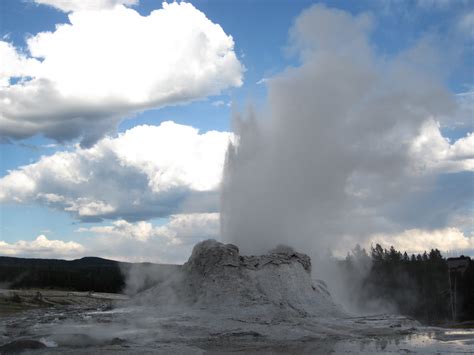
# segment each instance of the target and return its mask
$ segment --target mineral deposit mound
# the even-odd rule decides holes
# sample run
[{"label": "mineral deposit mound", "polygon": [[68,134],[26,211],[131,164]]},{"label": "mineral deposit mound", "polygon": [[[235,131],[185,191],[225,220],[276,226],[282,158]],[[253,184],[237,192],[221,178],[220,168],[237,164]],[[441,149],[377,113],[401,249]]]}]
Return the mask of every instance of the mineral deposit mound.
[{"label": "mineral deposit mound", "polygon": [[242,256],[235,245],[220,243],[214,240],[207,240],[196,245],[188,261],[160,284],[137,295],[133,301],[133,309],[141,310],[141,324],[150,322],[159,334],[161,341],[174,342],[178,340],[203,349],[255,349],[259,346],[265,347],[296,346],[295,352],[300,353],[300,345],[309,342],[320,348],[321,342],[333,344],[333,339],[379,336],[411,333],[416,325],[413,321],[400,316],[379,315],[374,317],[355,317],[347,313],[338,305],[334,303],[324,283],[311,279],[311,260],[307,255],[299,253],[288,247],[278,247],[267,254],[259,256]]},{"label": "mineral deposit mound", "polygon": [[272,315],[272,318],[288,318],[312,316],[339,317],[345,315],[342,309],[333,302],[324,282],[311,280],[311,260],[307,255],[299,253],[288,247],[280,246],[267,254],[259,256],[241,256],[237,246],[230,244],[223,244],[214,240],[206,240],[196,245],[189,259],[178,272],[165,282],[139,295],[138,300],[143,304],[171,304],[234,314],[243,316],[248,313],[255,315]]}]

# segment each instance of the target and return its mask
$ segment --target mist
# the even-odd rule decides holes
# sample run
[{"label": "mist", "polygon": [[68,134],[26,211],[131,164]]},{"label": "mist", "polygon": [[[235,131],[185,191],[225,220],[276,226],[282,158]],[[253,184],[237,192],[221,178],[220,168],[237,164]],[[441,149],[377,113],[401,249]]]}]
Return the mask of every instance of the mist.
[{"label": "mist", "polygon": [[234,128],[239,138],[236,144],[229,146],[222,187],[221,224],[223,239],[235,243],[246,253],[260,253],[280,244],[286,244],[313,256],[329,254],[347,240],[353,240],[354,244],[346,246],[346,251],[372,233],[393,232],[404,228],[403,221],[397,220],[400,201],[409,196],[429,187],[429,178],[416,172],[416,162],[411,151],[412,142],[419,135],[424,123],[449,115],[454,106],[453,99],[424,60],[426,47],[420,43],[390,60],[379,54],[370,42],[373,20],[369,14],[353,16],[346,12],[317,5],[304,11],[296,20],[290,31],[288,51],[299,57],[300,64],[266,80],[269,97],[264,109],[257,113],[250,110],[243,115],[235,114]]}]

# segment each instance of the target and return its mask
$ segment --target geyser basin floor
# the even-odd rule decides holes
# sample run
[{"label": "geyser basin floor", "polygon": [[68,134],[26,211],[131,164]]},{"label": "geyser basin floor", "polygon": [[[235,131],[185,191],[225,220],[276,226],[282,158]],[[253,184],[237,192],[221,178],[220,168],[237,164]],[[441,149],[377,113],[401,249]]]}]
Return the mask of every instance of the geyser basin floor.
[{"label": "geyser basin floor", "polygon": [[[247,324],[231,320],[225,322],[213,323],[216,319],[205,314],[182,312],[181,316],[174,312],[152,312],[148,307],[124,308],[104,311],[82,307],[70,306],[45,310],[31,310],[24,313],[10,316],[2,319],[0,344],[7,344],[17,340],[34,340],[46,345],[33,353],[70,353],[93,354],[105,352],[130,354],[151,352],[196,354],[217,351],[227,351],[247,353],[259,352],[325,354],[333,352],[340,353],[382,353],[404,352],[427,353],[445,352],[452,353],[471,353],[474,346],[474,330],[464,330],[418,327],[408,330],[409,334],[404,334],[397,325],[405,318],[385,315],[362,317],[355,319],[333,319],[320,326],[316,331],[304,324]],[[365,324],[365,330],[360,330],[348,336],[347,329],[339,334],[334,329],[350,328],[354,322]],[[268,338],[267,333],[275,334]]]},{"label": "geyser basin floor", "polygon": [[469,332],[460,334],[433,328],[422,328],[418,322],[401,316],[385,315],[353,317],[333,302],[323,283],[311,280],[311,263],[309,258],[288,248],[280,248],[263,256],[241,256],[237,247],[206,240],[196,246],[188,262],[161,283],[128,301],[116,301],[116,307],[111,309],[108,300],[102,304],[83,303],[46,309],[34,309],[6,317],[1,332],[0,344],[9,343],[0,352],[14,348],[41,347],[37,351],[45,353],[65,352],[90,353],[110,352],[121,353],[159,352],[164,353],[203,353],[207,351],[307,353],[352,352],[356,353],[406,351],[438,351],[463,352],[470,351],[473,345],[473,334]]}]

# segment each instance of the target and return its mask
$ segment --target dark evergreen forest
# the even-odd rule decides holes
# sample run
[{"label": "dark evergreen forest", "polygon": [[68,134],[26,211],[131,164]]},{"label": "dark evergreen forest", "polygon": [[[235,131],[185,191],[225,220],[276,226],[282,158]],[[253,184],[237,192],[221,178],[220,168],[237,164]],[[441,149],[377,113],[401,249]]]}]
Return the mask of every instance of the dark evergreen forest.
[{"label": "dark evergreen forest", "polygon": [[125,287],[125,281],[122,270],[130,265],[129,264],[100,258],[90,257],[70,261],[53,259],[33,259],[9,257],[0,257],[0,285],[5,288],[32,288],[57,289],[75,291],[89,291],[118,293]]},{"label": "dark evergreen forest", "polygon": [[470,260],[470,265],[464,273],[451,274],[451,287],[447,259],[441,255],[440,251],[436,249],[416,255],[410,255],[397,250],[393,247],[387,250],[377,243],[369,252],[357,245],[339,264],[342,269],[342,273],[353,297],[353,303],[361,310],[371,312],[384,309],[406,315],[431,324],[453,321],[452,298],[454,294],[454,285],[456,289],[456,321],[474,320],[474,262]]}]

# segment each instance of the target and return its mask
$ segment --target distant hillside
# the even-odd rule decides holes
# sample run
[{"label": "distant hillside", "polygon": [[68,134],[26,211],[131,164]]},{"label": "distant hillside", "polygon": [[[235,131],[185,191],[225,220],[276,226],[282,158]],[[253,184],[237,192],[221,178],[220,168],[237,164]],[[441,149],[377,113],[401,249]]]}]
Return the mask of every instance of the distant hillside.
[{"label": "distant hillside", "polygon": [[134,292],[147,288],[155,284],[178,266],[172,265],[163,265],[148,263],[128,263],[94,257],[87,257],[70,261],[54,259],[38,259],[7,257],[0,256],[0,288],[38,288],[59,289],[77,291],[91,291],[117,293],[125,290],[127,275],[141,275],[140,270],[147,270],[146,275],[140,279],[140,283],[132,288]]}]

